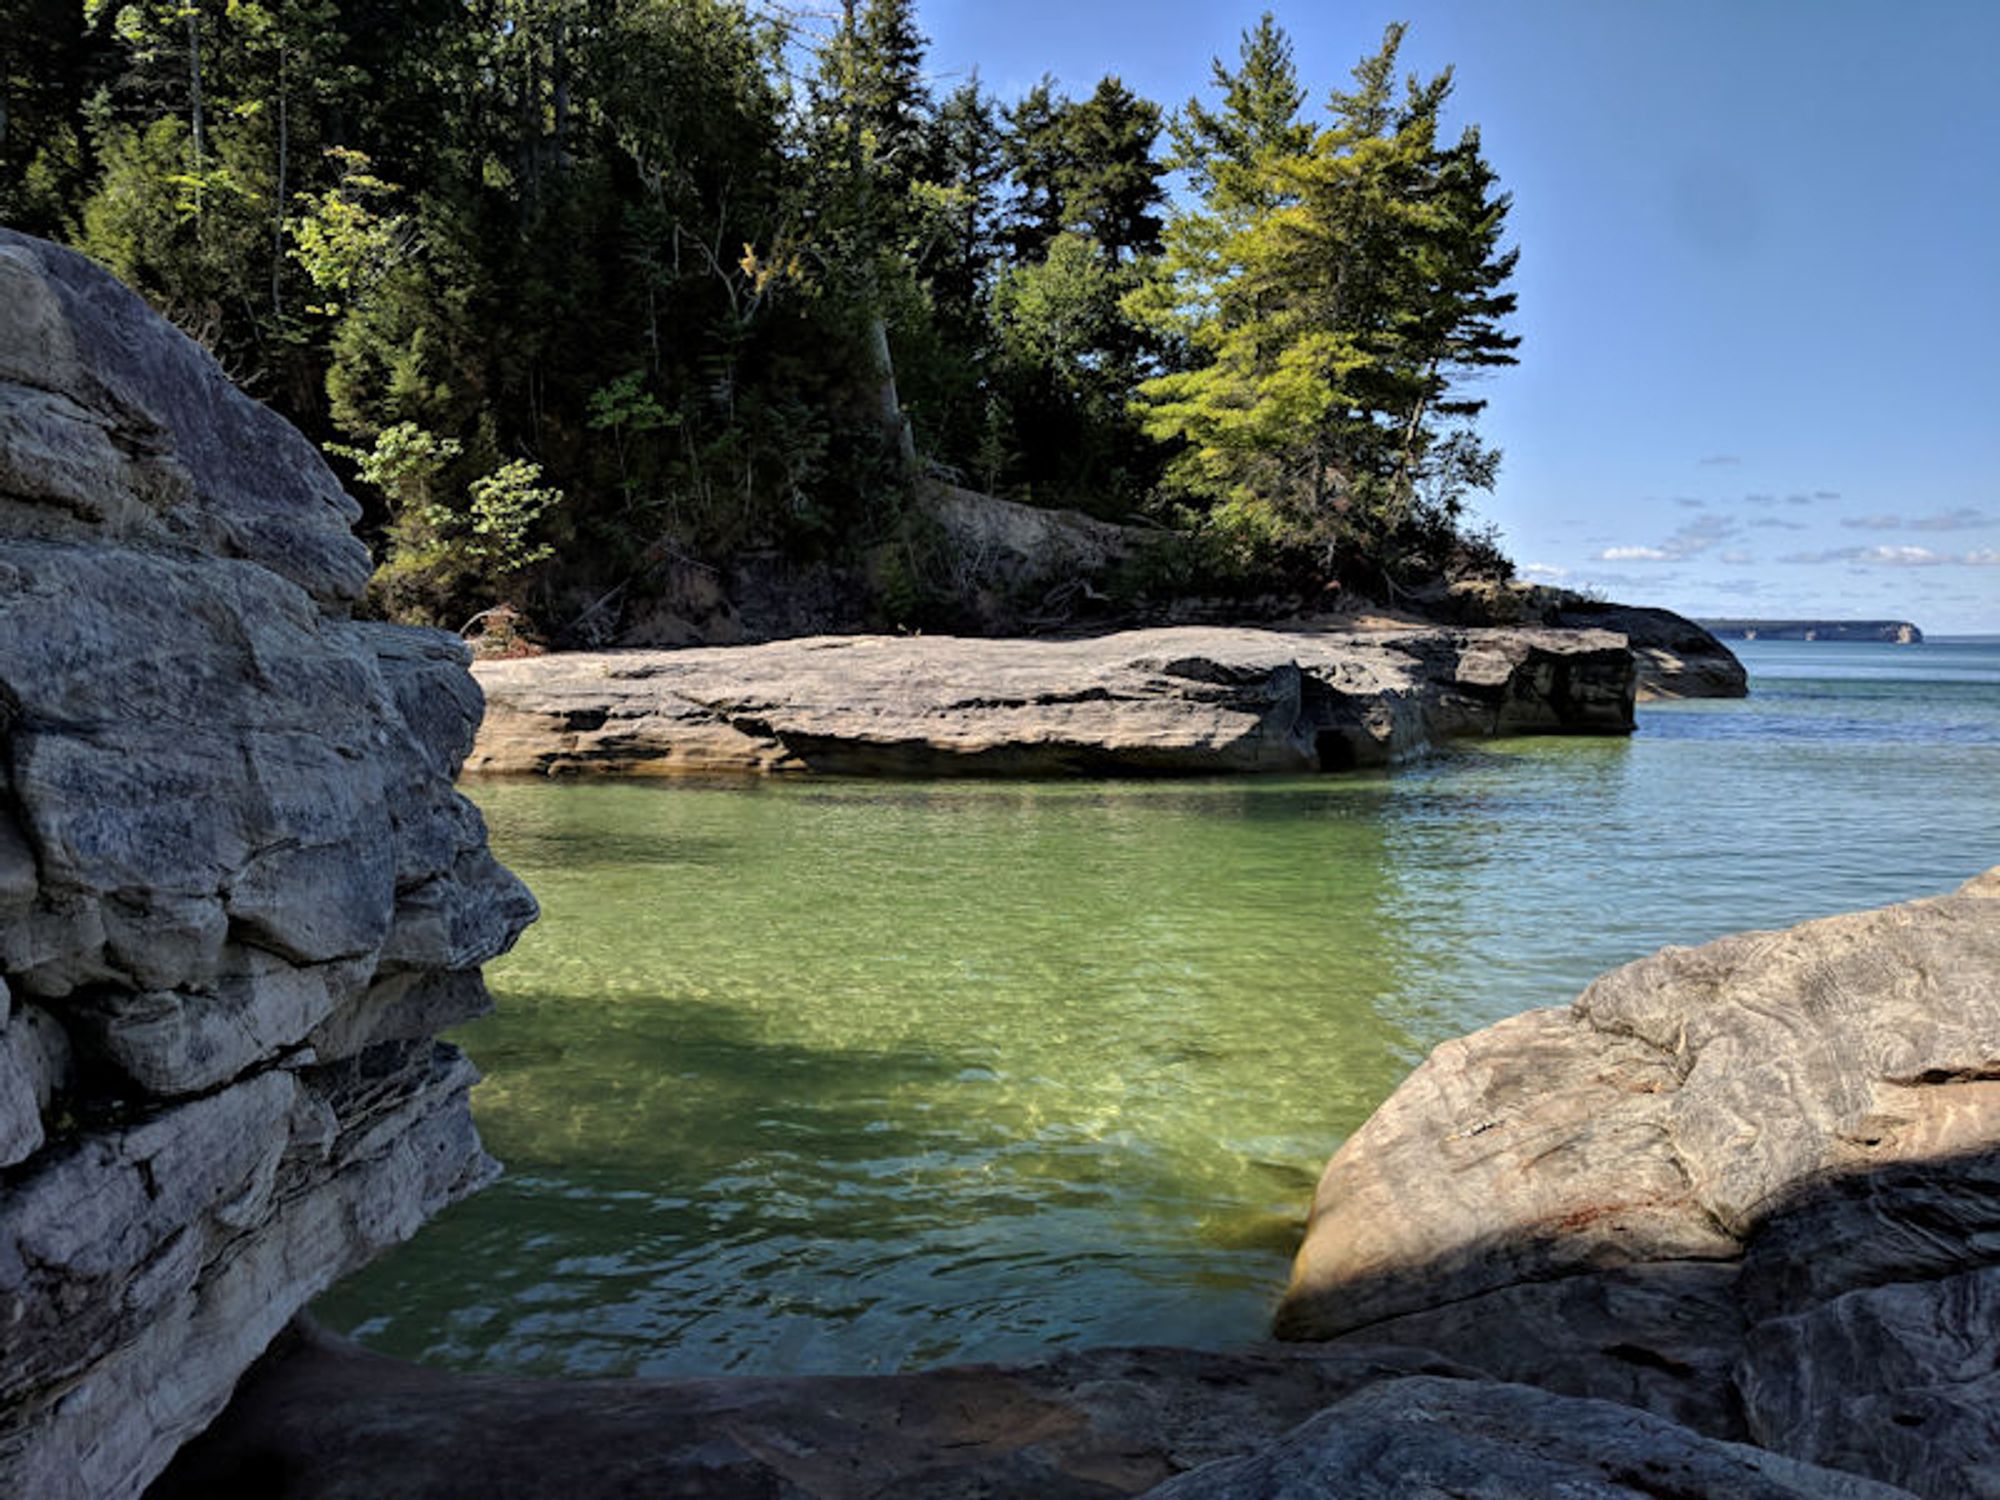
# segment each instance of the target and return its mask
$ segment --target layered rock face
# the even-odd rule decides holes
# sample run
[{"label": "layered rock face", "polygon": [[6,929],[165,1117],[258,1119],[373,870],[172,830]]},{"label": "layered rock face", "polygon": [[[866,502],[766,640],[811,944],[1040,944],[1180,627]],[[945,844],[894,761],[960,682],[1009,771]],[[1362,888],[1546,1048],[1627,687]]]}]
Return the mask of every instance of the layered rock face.
[{"label": "layered rock face", "polygon": [[1713,634],[1701,625],[1668,610],[1597,602],[1570,595],[1546,617],[1549,623],[1568,628],[1609,630],[1624,634],[1635,659],[1641,699],[1738,698],[1748,695],[1748,675],[1740,660]]},{"label": "layered rock face", "polygon": [[1633,725],[1634,665],[1621,637],[1592,631],[1422,629],[1372,632],[1176,627],[1070,641],[828,636],[751,647],[560,655],[481,664],[476,670],[490,707],[467,770],[501,773],[597,772],[659,774],[795,772],[916,775],[1057,775],[1083,773],[1297,772],[1387,764],[1451,737],[1500,733],[1628,733]]},{"label": "layered rock face", "polygon": [[1935,1496],[1991,1495],[2000,1481],[2000,1086],[2000,869],[1943,897],[1660,953],[1597,980],[1570,1009],[1532,1012],[1441,1047],[1329,1163],[1277,1327],[1284,1337],[1416,1345],[1565,1395],[1610,1398],[1721,1437]]},{"label": "layered rock face", "polygon": [[97,1500],[136,1494],[224,1404],[238,1376],[302,1304],[491,1174],[466,1110],[471,1067],[432,1033],[488,1005],[478,970],[534,917],[533,899],[488,854],[479,815],[451,788],[481,711],[456,638],[351,621],[369,563],[349,528],[359,513],[302,435],[234,389],[211,359],[82,257],[0,230],[0,1222],[0,1493]]},{"label": "layered rock face", "polygon": [[1421,591],[1417,602],[1443,620],[1476,625],[1537,624],[1556,628],[1610,630],[1625,637],[1634,659],[1640,700],[1743,697],[1749,692],[1746,668],[1715,634],[1701,624],[1664,609],[1627,605],[1595,599],[1567,590],[1518,581],[1466,580]]}]

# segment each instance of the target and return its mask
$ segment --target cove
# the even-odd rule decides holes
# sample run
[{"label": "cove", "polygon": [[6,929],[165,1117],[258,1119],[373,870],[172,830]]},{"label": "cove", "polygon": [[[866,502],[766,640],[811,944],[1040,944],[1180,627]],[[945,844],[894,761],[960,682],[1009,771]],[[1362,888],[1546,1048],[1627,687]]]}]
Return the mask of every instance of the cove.
[{"label": "cove", "polygon": [[380,1350],[458,1367],[554,1374],[882,1370],[1096,1343],[1231,1344],[1261,1334],[1324,1158],[1435,1042],[1531,1006],[1563,1003],[1593,975],[1657,947],[1940,891],[1993,862],[2000,847],[2000,652],[1992,645],[1844,646],[1754,644],[1752,699],[1650,706],[1634,740],[1515,740],[1464,746],[1394,774],[1275,782],[630,784],[475,783],[500,856],[538,891],[546,917],[492,973],[501,1012],[456,1034],[488,1075],[474,1099],[484,1137],[510,1175],[318,1304],[320,1315]]}]

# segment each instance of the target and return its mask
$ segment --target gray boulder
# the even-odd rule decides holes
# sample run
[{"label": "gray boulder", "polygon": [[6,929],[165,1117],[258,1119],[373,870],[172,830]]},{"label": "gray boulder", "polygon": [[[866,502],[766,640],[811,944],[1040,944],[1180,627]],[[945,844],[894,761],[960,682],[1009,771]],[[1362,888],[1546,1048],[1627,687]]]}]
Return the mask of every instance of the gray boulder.
[{"label": "gray boulder", "polygon": [[0,1005],[0,1329],[0,1493],[97,1500],[136,1494],[223,1405],[240,1374],[306,1301],[492,1174],[466,1109],[471,1067],[432,1032],[488,1004],[477,971],[534,917],[533,899],[488,854],[480,818],[450,784],[471,744],[481,705],[456,638],[350,621],[369,561],[349,528],[359,513],[304,437],[232,387],[211,358],[82,257],[0,230]]},{"label": "gray boulder", "polygon": [[1859,1472],[1929,1496],[1992,1494],[2000,1439],[1992,1355],[2000,1319],[2000,870],[1946,896],[1663,952],[1600,978],[1567,1011],[1535,1011],[1440,1047],[1330,1162],[1276,1327],[1283,1338],[1419,1344],[1492,1374],[1578,1395],[1605,1396],[1811,1462]]}]

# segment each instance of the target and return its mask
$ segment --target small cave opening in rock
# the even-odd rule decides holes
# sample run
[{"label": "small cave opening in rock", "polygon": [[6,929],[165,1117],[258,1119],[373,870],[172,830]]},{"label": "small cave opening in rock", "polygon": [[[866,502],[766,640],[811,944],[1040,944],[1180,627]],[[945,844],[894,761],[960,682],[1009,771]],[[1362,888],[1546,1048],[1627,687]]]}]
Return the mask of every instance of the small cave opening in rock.
[{"label": "small cave opening in rock", "polygon": [[1358,762],[1353,744],[1344,732],[1338,729],[1322,729],[1315,735],[1314,750],[1320,772],[1341,772],[1356,769]]}]

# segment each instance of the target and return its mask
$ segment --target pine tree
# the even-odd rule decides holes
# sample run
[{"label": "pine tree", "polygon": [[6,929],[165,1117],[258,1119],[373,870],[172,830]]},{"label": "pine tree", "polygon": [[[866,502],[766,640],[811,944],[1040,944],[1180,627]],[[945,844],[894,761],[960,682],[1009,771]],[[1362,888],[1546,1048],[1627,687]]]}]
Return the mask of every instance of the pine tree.
[{"label": "pine tree", "polygon": [[864,356],[872,378],[877,427],[905,476],[915,472],[915,437],[901,401],[890,334],[891,308],[909,271],[903,252],[914,226],[915,206],[909,189],[921,165],[924,130],[931,104],[920,73],[925,40],[915,24],[913,0],[843,0],[843,20],[836,36],[823,53],[814,86],[814,137],[808,169],[818,204],[815,232],[820,260],[838,301],[852,307],[861,330]]},{"label": "pine tree", "polygon": [[1037,261],[1066,224],[1064,185],[1070,165],[1063,120],[1072,103],[1057,91],[1054,79],[1046,75],[1007,111],[1003,150],[1014,195],[1008,211],[1007,242],[1015,262]]},{"label": "pine tree", "polygon": [[922,237],[920,271],[939,319],[970,346],[984,317],[983,304],[998,248],[998,186],[1006,174],[1001,123],[997,107],[975,77],[941,101],[929,128],[921,175],[925,187],[930,225]]},{"label": "pine tree", "polygon": [[1088,99],[1069,108],[1062,124],[1068,139],[1058,186],[1063,202],[1065,227],[1088,236],[1111,258],[1126,262],[1159,252],[1162,222],[1157,211],[1166,200],[1153,150],[1161,129],[1160,107],[1131,93],[1117,76],[1106,76]]},{"label": "pine tree", "polygon": [[1066,99],[1046,77],[1009,112],[1008,160],[1017,191],[1011,240],[1017,261],[1039,260],[1058,235],[1071,232],[1091,238],[1110,258],[1128,261],[1158,252],[1161,223],[1157,211],[1166,200],[1153,150],[1162,126],[1159,106],[1133,95],[1116,76],[1106,76],[1086,101]]},{"label": "pine tree", "polygon": [[1258,170],[1260,159],[1303,155],[1312,142],[1313,128],[1301,117],[1306,94],[1298,81],[1291,42],[1267,10],[1254,28],[1242,34],[1238,67],[1232,73],[1219,58],[1211,59],[1211,79],[1221,98],[1220,110],[1210,110],[1198,98],[1189,100],[1169,124],[1173,148],[1170,165],[1187,173],[1190,185],[1208,212],[1228,213],[1271,209],[1272,178]]},{"label": "pine tree", "polygon": [[[1221,116],[1183,115],[1189,143],[1217,143],[1202,206],[1171,224],[1165,272],[1129,306],[1190,343],[1194,367],[1146,380],[1138,394],[1150,434],[1184,445],[1171,474],[1182,492],[1215,509],[1222,520],[1308,557],[1322,572],[1356,571],[1385,580],[1435,567],[1467,488],[1489,484],[1497,460],[1464,425],[1483,405],[1457,388],[1472,370],[1512,362],[1516,339],[1504,331],[1514,253],[1500,248],[1507,208],[1474,130],[1441,147],[1438,118],[1450,91],[1450,74],[1394,87],[1402,27],[1390,27],[1381,49],[1355,69],[1355,88],[1331,96],[1329,125],[1306,141],[1290,126],[1281,34],[1262,28],[1245,39],[1245,71],[1217,76],[1226,92]],[[1264,86],[1247,88],[1254,57]]]}]

